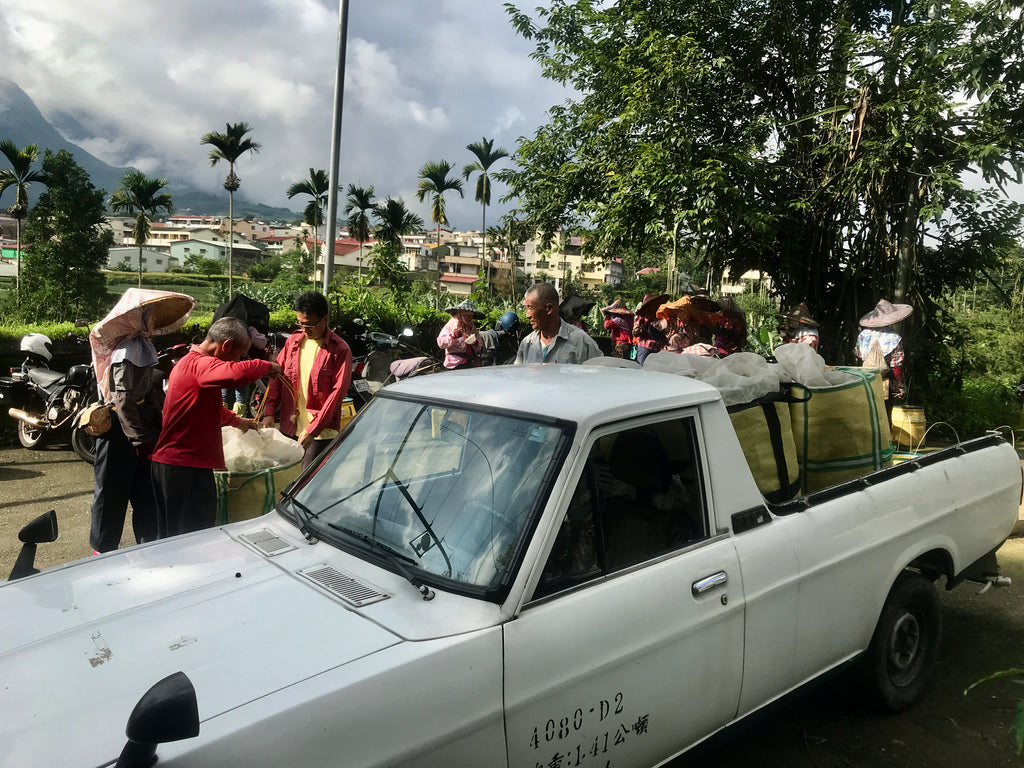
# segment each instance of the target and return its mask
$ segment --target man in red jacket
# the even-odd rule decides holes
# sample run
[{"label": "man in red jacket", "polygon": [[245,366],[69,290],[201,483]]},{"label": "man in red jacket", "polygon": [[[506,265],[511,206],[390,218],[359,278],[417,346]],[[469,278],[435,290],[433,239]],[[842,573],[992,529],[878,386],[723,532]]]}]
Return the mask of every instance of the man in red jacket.
[{"label": "man in red jacket", "polygon": [[329,328],[329,307],[323,294],[311,291],[300,295],[293,305],[300,328],[290,336],[277,358],[289,387],[276,379],[271,381],[268,387],[262,427],[274,426],[276,410],[280,407],[280,429],[284,434],[296,437],[305,452],[302,464],[303,468],[311,464],[337,434],[340,427],[341,406],[350,386],[352,367],[352,354],[349,345]]},{"label": "man in red jacket", "polygon": [[214,470],[225,467],[220,426],[229,425],[246,431],[257,426],[254,421],[240,418],[222,405],[221,389],[243,386],[269,374],[281,374],[279,364],[263,360],[241,360],[248,351],[251,340],[247,325],[236,318],[223,318],[212,324],[206,337],[200,345],[193,345],[187,355],[177,362],[171,372],[163,410],[163,428],[151,458],[151,470],[157,504],[157,535],[161,538],[212,527],[216,520],[216,491]]}]

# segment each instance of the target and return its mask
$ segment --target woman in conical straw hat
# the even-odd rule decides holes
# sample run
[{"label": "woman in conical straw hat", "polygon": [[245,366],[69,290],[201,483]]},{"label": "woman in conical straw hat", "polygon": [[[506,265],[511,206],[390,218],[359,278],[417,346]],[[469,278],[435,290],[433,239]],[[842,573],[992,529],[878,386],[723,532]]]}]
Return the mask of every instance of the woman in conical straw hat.
[{"label": "woman in conical straw hat", "polygon": [[863,316],[859,322],[862,329],[858,337],[854,352],[864,367],[878,368],[883,378],[883,395],[886,401],[887,412],[891,413],[893,399],[905,397],[904,374],[904,352],[902,344],[902,338],[896,330],[897,324],[912,314],[913,308],[906,304],[894,304],[885,299],[881,299],[872,311]]},{"label": "woman in conical straw hat", "polygon": [[668,342],[668,338],[662,326],[657,319],[656,314],[661,305],[667,302],[669,298],[668,294],[651,294],[647,293],[636,310],[633,334],[637,341],[636,361],[642,365],[648,355],[661,351]]},{"label": "woman in conical straw hat", "polygon": [[634,314],[623,303],[621,299],[617,299],[611,304],[601,309],[604,317],[603,327],[610,331],[614,348],[614,356],[623,359],[631,358],[633,351],[633,337],[632,332],[634,320]]},{"label": "woman in conical straw hat", "polygon": [[485,317],[484,313],[479,311],[472,300],[466,299],[459,304],[449,307],[445,311],[452,316],[442,329],[437,338],[438,347],[445,352],[444,368],[452,370],[461,368],[476,367],[481,364],[480,355],[483,344],[473,320]]},{"label": "woman in conical straw hat", "polygon": [[782,336],[783,343],[803,343],[807,344],[817,351],[819,346],[820,337],[819,330],[820,324],[811,316],[806,303],[802,302],[787,313],[780,316],[783,322],[779,325],[779,330]]}]

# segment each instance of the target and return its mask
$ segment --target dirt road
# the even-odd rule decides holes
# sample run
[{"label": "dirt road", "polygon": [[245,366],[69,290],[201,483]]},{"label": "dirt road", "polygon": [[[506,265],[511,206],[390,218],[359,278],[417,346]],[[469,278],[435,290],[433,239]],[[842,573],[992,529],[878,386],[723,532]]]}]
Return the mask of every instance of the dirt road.
[{"label": "dirt road", "polygon": [[[919,706],[898,716],[880,717],[866,710],[859,702],[849,675],[828,682],[754,722],[733,730],[697,752],[673,764],[678,768],[712,765],[739,768],[946,768],[1022,766],[1024,762],[1015,757],[1011,725],[1018,700],[1024,697],[1024,686],[1011,680],[989,683],[964,697],[962,692],[968,684],[994,671],[1010,667],[1024,667],[1024,539],[1010,539],[999,554],[1004,573],[1013,579],[1013,586],[978,596],[976,585],[964,585],[949,593],[941,592],[945,623],[942,658],[936,683]],[[69,450],[56,449],[34,452],[16,448],[0,450],[0,570],[5,577],[18,552],[17,530],[32,517],[54,507],[59,515],[60,538],[57,543],[40,546],[37,565],[49,566],[88,555],[89,507],[93,488],[92,469]]]}]

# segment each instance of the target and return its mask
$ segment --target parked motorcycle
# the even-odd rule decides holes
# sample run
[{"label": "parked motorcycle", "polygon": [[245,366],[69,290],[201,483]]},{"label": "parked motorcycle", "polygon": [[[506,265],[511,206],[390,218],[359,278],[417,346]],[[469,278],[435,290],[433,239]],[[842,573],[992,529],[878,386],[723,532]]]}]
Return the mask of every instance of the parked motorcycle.
[{"label": "parked motorcycle", "polygon": [[[348,395],[352,400],[357,412],[362,409],[382,386],[395,380],[442,370],[441,362],[436,356],[426,355],[406,341],[415,334],[408,328],[404,329],[400,336],[366,329],[363,319],[356,318],[354,322],[365,329],[357,338],[366,343],[366,354],[353,357],[353,375]],[[415,357],[403,357],[403,353],[413,353]]]},{"label": "parked motorcycle", "polygon": [[82,410],[99,401],[94,371],[90,364],[76,364],[66,373],[50,370],[49,365],[53,357],[53,342],[42,333],[29,333],[21,339],[20,349],[27,356],[20,366],[12,369],[10,377],[0,377],[0,403],[16,421],[19,441],[26,448],[32,449],[59,437],[69,441],[76,454],[91,464],[95,459],[95,439],[77,426],[78,417]]},{"label": "parked motorcycle", "polygon": [[509,365],[514,363],[523,333],[524,326],[515,311],[508,311],[501,316],[492,330],[481,331],[481,337],[484,341],[484,347],[481,355],[482,365]]}]

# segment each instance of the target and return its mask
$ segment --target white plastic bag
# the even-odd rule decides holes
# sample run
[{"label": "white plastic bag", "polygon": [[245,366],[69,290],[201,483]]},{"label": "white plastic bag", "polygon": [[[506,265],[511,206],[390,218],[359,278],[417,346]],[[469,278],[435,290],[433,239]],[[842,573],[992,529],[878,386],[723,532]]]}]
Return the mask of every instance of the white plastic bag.
[{"label": "white plastic bag", "polygon": [[251,429],[246,432],[226,425],[222,430],[222,436],[226,471],[233,473],[249,473],[269,468],[287,465],[301,460],[304,452],[298,442],[283,435],[277,428]]}]

